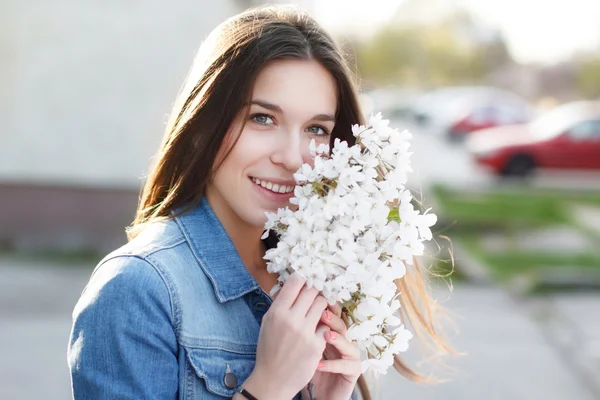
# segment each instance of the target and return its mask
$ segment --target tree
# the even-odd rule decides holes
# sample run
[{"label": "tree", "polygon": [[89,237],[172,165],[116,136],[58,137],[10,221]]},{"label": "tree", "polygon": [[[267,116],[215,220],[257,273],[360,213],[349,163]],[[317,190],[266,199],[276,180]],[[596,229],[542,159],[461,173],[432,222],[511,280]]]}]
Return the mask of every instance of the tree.
[{"label": "tree", "polygon": [[501,36],[497,35],[491,39],[479,40],[476,26],[470,16],[460,13],[433,24],[408,26],[400,28],[391,24],[382,29],[368,41],[359,44],[356,50],[357,65],[362,76],[374,84],[395,84],[429,86],[480,82],[491,70],[511,59]]},{"label": "tree", "polygon": [[580,67],[577,74],[577,86],[581,94],[588,98],[600,98],[600,57],[595,57],[583,62]]}]

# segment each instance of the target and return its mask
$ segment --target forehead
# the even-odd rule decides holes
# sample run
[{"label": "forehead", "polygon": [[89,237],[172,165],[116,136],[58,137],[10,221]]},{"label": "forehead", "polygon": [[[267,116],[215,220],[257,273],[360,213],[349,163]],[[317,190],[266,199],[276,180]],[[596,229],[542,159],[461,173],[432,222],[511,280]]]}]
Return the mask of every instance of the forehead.
[{"label": "forehead", "polygon": [[335,114],[337,102],[337,90],[333,76],[318,62],[311,60],[277,60],[268,64],[258,73],[251,98],[263,100],[281,107],[285,113],[290,112],[306,113],[311,116],[324,113]]}]

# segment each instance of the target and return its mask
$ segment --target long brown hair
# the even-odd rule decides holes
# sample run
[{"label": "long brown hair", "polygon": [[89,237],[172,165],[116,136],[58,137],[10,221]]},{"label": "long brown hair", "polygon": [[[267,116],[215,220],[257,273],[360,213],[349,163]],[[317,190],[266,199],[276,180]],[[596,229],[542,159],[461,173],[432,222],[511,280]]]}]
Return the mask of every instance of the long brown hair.
[{"label": "long brown hair", "polygon": [[[249,10],[227,20],[217,27],[202,44],[188,76],[172,110],[161,146],[141,194],[135,219],[127,233],[131,241],[147,223],[172,217],[173,210],[183,213],[197,206],[201,201],[205,188],[220,164],[215,165],[217,154],[234,119],[241,112],[248,112],[245,104],[249,102],[256,76],[268,62],[283,59],[302,59],[318,61],[333,76],[337,89],[337,108],[336,123],[331,136],[331,142],[337,138],[354,145],[350,125],[363,122],[352,72],[334,41],[310,16],[291,7],[283,6],[267,6]],[[417,324],[435,339],[439,339],[433,326],[429,309],[420,310],[416,300],[427,299],[420,277],[412,284],[415,288],[402,288],[402,298],[409,321]],[[420,376],[398,360],[397,369],[410,379],[419,380]],[[358,385],[364,399],[371,399],[363,376]]]}]

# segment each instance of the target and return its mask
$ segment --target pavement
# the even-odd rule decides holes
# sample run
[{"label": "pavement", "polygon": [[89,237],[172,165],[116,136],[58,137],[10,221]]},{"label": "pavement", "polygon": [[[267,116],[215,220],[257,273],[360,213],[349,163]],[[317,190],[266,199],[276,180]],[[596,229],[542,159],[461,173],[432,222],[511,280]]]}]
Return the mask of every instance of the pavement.
[{"label": "pavement", "polygon": [[[472,399],[505,400],[529,399],[562,400],[568,399],[587,400],[600,398],[589,384],[588,377],[584,377],[566,360],[564,355],[548,337],[543,327],[533,317],[531,308],[493,286],[478,286],[466,284],[458,284],[446,305],[460,330],[451,342],[456,350],[467,354],[446,359],[445,363],[453,367],[455,371],[427,368],[426,372],[434,371],[436,377],[449,378],[449,382],[437,385],[415,384],[400,378],[394,370],[379,380],[380,400],[414,399],[427,400]],[[581,304],[574,306],[578,310],[583,306],[592,307],[600,303],[600,294],[596,293],[591,299],[581,300]],[[600,339],[600,332],[594,332],[595,338]],[[418,357],[416,353],[408,357],[412,359]]]},{"label": "pavement", "polygon": [[54,400],[71,398],[70,382],[66,357],[66,351],[71,325],[71,312],[85,284],[89,278],[93,267],[88,265],[64,267],[51,263],[28,262],[7,258],[0,258],[0,355],[0,400],[41,399]]}]

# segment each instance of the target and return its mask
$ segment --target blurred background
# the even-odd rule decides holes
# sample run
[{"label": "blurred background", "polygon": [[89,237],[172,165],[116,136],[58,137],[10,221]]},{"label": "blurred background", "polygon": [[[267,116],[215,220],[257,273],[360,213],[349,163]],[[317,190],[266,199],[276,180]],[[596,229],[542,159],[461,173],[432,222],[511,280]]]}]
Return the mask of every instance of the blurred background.
[{"label": "blurred background", "polygon": [[[453,369],[409,351],[406,357],[424,371],[451,380],[434,386],[412,384],[394,373],[370,380],[377,399],[600,399],[600,54],[600,3],[587,0],[454,0],[303,0],[292,2],[309,11],[335,36],[358,71],[364,115],[381,111],[396,127],[413,132],[413,173],[409,183],[419,199],[438,214],[437,241],[425,263],[444,278],[434,280],[435,298],[448,308],[458,330],[450,329],[452,346],[466,355],[445,361]],[[109,2],[95,4],[60,0],[50,2],[6,0],[0,3],[0,376],[0,399],[70,398],[66,351],[72,309],[95,264],[109,251],[125,243],[124,228],[132,221],[141,185],[162,136],[166,116],[202,39],[222,20],[259,3],[253,0]]]}]

